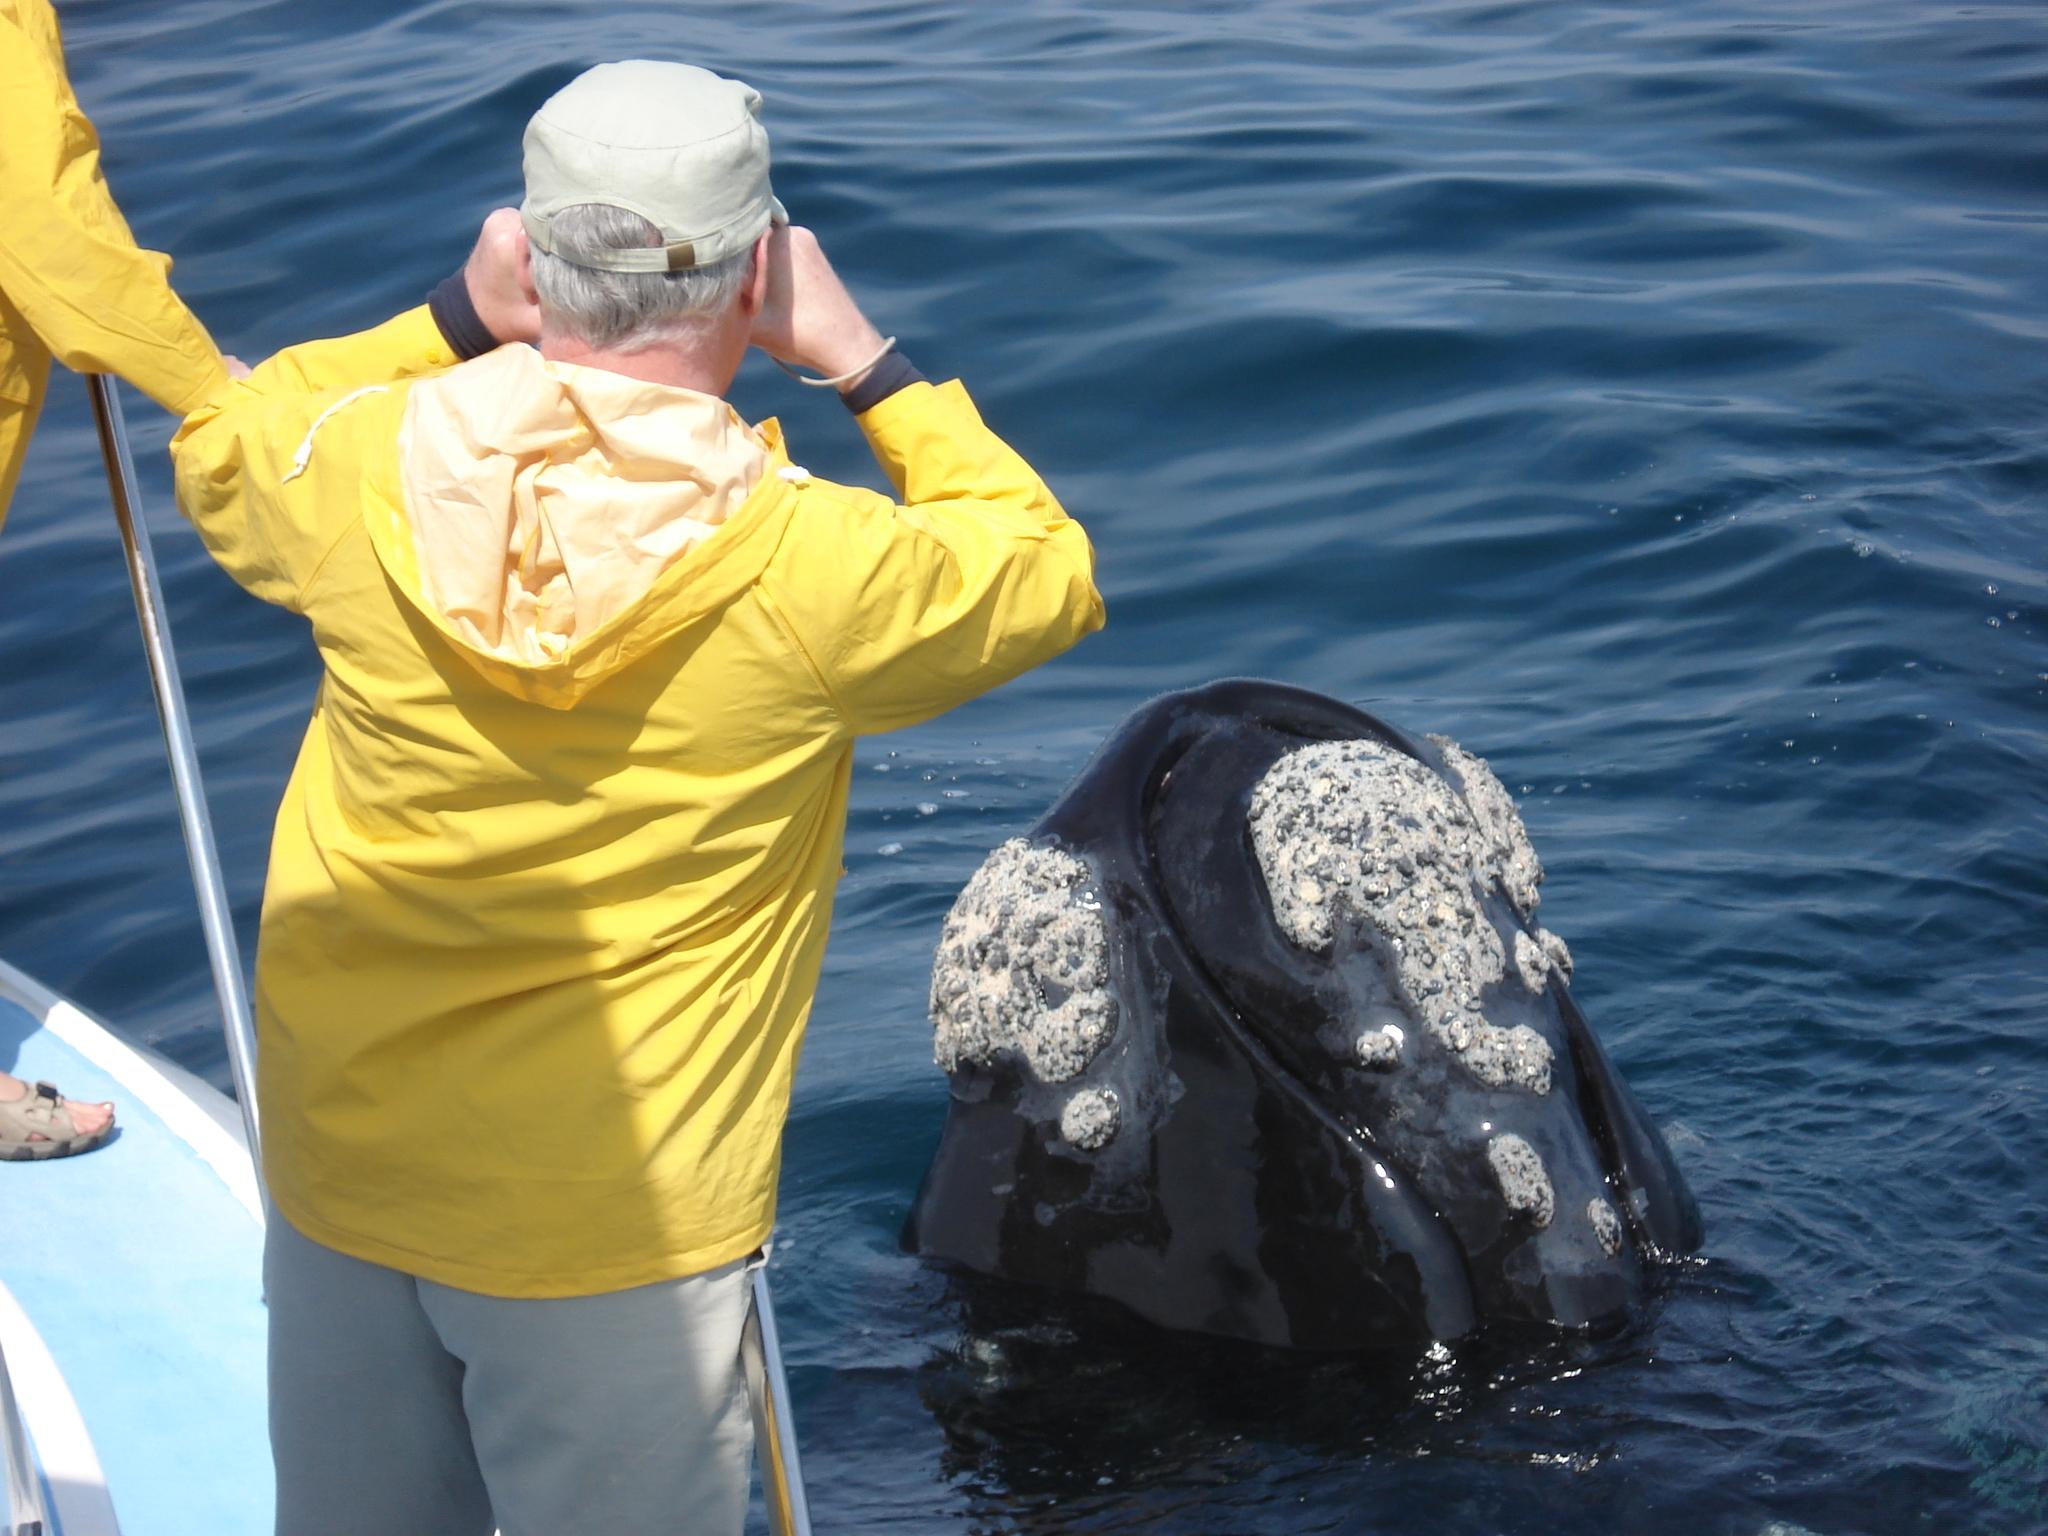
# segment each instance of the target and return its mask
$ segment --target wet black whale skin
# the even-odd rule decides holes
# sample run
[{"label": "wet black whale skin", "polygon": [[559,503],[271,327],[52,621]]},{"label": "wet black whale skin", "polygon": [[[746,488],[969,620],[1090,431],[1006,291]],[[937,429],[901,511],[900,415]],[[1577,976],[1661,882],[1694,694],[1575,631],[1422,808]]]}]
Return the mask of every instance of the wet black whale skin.
[{"label": "wet black whale skin", "polygon": [[[1360,1019],[1393,1006],[1371,935],[1349,932],[1326,957],[1293,946],[1276,927],[1246,825],[1251,791],[1279,756],[1314,741],[1373,738],[1406,753],[1457,784],[1436,748],[1346,704],[1284,685],[1234,679],[1158,698],[1128,718],[1028,836],[1086,860],[1104,905],[1118,1018],[1110,1043],[1074,1084],[1040,1085],[1011,1053],[954,1072],[946,1124],[903,1233],[909,1249],[986,1275],[1109,1298],[1163,1327],[1302,1348],[1340,1350],[1457,1337],[1491,1321],[1588,1325],[1624,1315],[1643,1295],[1645,1250],[1690,1251],[1703,1237],[1698,1210],[1663,1141],[1612,1068],[1559,979],[1538,1000],[1488,990],[1487,1017],[1537,1028],[1553,1045],[1552,1091],[1486,1088],[1411,1018],[1403,1066],[1381,1074],[1351,1064],[1341,1046]],[[1558,1212],[1546,1229],[1507,1208],[1484,1157],[1489,1135],[1520,1134],[1544,1157]],[[1058,1106],[1080,1084],[1113,1086],[1122,1107],[1120,1130],[1099,1152],[1076,1149],[1059,1135]],[[1598,1195],[1620,1214],[1626,1238],[1613,1256],[1594,1243],[1584,1207]],[[1511,943],[1516,916],[1498,896],[1490,914]]]}]

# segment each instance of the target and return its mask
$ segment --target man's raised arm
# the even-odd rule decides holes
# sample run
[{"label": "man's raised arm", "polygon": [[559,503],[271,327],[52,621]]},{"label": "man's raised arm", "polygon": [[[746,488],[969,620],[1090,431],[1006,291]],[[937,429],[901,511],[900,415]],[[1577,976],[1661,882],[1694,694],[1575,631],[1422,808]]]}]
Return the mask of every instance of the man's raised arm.
[{"label": "man's raised arm", "polygon": [[916,723],[987,691],[1064,651],[1104,622],[1089,540],[1029,464],[986,426],[958,380],[934,386],[892,353],[876,358],[881,337],[862,315],[807,231],[791,228],[772,235],[770,296],[755,324],[755,343],[777,357],[845,377],[839,386],[902,503],[864,492],[843,491],[830,539],[792,541],[771,578],[771,591],[851,731],[867,735]]},{"label": "man's raised arm", "polygon": [[503,290],[504,246],[517,228],[516,212],[500,209],[488,219],[463,273],[437,289],[434,299],[364,332],[285,348],[233,382],[223,381],[185,420],[171,441],[179,505],[219,563],[243,586],[263,599],[294,609],[302,586],[360,511],[357,497],[323,497],[307,471],[317,450],[344,454],[368,403],[396,382],[452,366],[486,346],[537,332],[537,315]]}]

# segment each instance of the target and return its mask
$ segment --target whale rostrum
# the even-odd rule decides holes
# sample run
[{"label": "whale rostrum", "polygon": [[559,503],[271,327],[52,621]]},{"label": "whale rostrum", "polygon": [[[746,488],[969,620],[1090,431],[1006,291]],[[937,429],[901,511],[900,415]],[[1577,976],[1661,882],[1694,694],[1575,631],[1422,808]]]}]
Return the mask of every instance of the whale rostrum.
[{"label": "whale rostrum", "polygon": [[932,971],[933,1054],[951,1083],[947,1122],[904,1234],[915,1250],[992,1276],[1108,1297],[1161,1325],[1306,1348],[1337,1349],[1456,1337],[1488,1321],[1583,1326],[1624,1315],[1643,1298],[1648,1264],[1701,1242],[1699,1213],[1664,1143],[1612,1068],[1570,996],[1571,953],[1535,920],[1543,872],[1510,796],[1483,760],[1442,737],[1414,738],[1348,705],[1274,683],[1226,682],[1157,699],[1126,720],[1033,831],[994,850],[946,917]]}]

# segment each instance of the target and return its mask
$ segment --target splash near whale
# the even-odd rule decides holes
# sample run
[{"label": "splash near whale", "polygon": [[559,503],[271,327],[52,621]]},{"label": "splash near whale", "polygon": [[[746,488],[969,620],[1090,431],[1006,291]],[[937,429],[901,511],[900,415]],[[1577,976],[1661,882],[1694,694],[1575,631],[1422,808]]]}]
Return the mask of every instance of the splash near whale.
[{"label": "splash near whale", "polygon": [[1585,1326],[1625,1316],[1642,1298],[1655,1257],[1699,1246],[1701,1216],[1664,1142],[1612,1067],[1571,997],[1569,949],[1536,920],[1541,869],[1511,799],[1484,762],[1443,737],[1416,738],[1338,701],[1277,684],[1231,681],[1158,698],[1127,719],[1031,832],[994,850],[947,916],[933,968],[934,1055],[951,1082],[948,1116],[904,1233],[914,1251],[992,1276],[1113,1299],[1158,1325],[1279,1345],[1340,1350],[1458,1337],[1488,1322]]}]

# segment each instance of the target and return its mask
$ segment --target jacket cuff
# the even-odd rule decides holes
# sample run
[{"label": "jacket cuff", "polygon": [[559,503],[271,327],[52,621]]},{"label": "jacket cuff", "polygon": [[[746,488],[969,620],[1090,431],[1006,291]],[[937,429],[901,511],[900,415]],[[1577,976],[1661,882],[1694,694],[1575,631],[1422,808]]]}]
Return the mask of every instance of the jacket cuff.
[{"label": "jacket cuff", "polygon": [[840,399],[853,414],[860,415],[911,384],[925,381],[925,377],[900,351],[890,350],[859,383],[841,394]]},{"label": "jacket cuff", "polygon": [[181,419],[194,413],[231,381],[224,362],[216,351],[201,373],[174,398],[168,399],[152,396],[173,415]]},{"label": "jacket cuff", "polygon": [[442,336],[459,361],[465,361],[493,350],[500,344],[480,319],[468,290],[463,269],[459,270],[436,286],[428,296],[428,307]]}]

